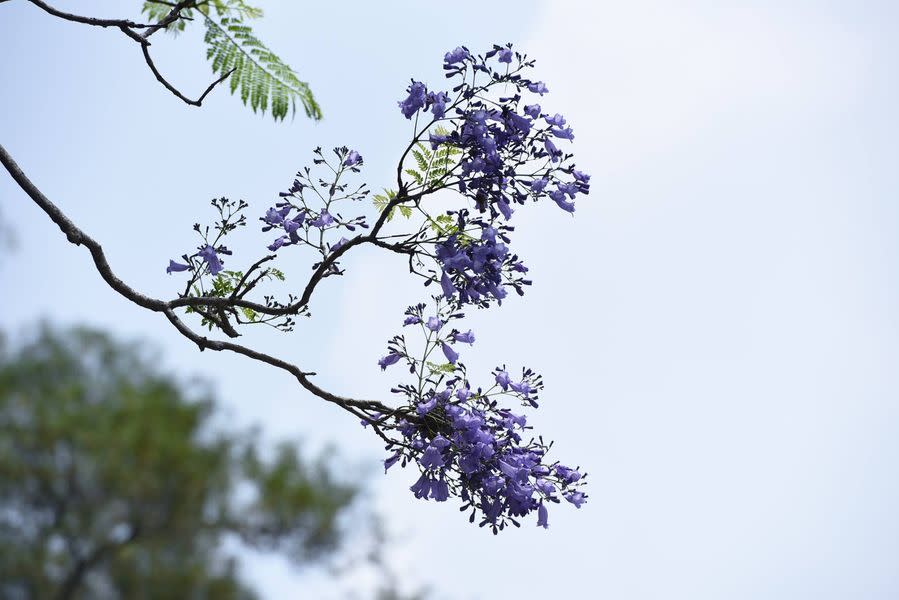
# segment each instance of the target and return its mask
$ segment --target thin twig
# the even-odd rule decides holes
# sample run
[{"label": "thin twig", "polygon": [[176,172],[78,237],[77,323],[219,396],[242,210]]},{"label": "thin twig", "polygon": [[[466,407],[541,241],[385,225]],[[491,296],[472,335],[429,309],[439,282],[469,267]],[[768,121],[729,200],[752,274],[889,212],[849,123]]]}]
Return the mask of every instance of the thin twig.
[{"label": "thin twig", "polygon": [[233,68],[211,83],[197,100],[193,100],[187,97],[165,79],[156,67],[149,52],[148,44],[142,44],[142,50],[146,62],[156,78],[164,87],[170,91],[177,97],[189,105],[195,106],[199,107],[207,95],[211,92],[213,88],[231,75],[236,70]]},{"label": "thin twig", "polygon": [[[158,31],[167,27],[184,16],[181,11],[198,6],[197,0],[182,0],[175,4],[171,4],[172,8],[166,16],[157,23],[153,24],[144,24],[125,19],[105,19],[83,16],[65,12],[51,6],[42,0],[27,0],[51,15],[68,21],[106,28],[113,26],[140,45],[145,61],[157,80],[174,95],[188,105],[199,107],[211,91],[231,75],[236,69],[231,69],[212,82],[196,100],[189,98],[169,82],[165,78],[157,68],[149,52],[150,42],[148,38]],[[142,35],[136,32],[135,29],[146,29]]]},{"label": "thin twig", "polygon": [[131,29],[137,29],[152,28],[156,26],[155,24],[144,24],[138,23],[125,19],[104,19],[77,15],[59,10],[47,4],[41,0],[27,0],[51,15],[73,22],[95,26],[104,27],[125,27]]},{"label": "thin twig", "polygon": [[183,0],[171,6],[173,7],[166,16],[157,23],[149,27],[142,37],[145,40],[158,31],[162,29],[166,28],[180,18],[182,18],[181,12],[188,8],[192,8],[196,5],[195,0]]}]

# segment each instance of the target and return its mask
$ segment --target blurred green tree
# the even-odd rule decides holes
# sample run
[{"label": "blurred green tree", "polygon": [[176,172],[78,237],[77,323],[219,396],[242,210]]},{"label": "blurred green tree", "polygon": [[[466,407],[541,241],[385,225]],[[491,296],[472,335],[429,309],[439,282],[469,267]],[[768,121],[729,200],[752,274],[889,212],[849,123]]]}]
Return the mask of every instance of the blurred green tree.
[{"label": "blurred green tree", "polygon": [[9,599],[124,598],[142,600],[165,599],[255,599],[252,589],[238,577],[236,559],[222,548],[230,538],[253,547],[278,551],[303,564],[335,554],[343,537],[339,516],[350,510],[359,489],[339,480],[326,460],[305,461],[293,444],[283,444],[266,460],[253,432],[229,432],[215,426],[215,405],[209,393],[160,372],[151,357],[137,345],[120,343],[97,331],[81,328],[57,331],[44,326],[26,342],[13,348],[0,342],[0,598]]}]

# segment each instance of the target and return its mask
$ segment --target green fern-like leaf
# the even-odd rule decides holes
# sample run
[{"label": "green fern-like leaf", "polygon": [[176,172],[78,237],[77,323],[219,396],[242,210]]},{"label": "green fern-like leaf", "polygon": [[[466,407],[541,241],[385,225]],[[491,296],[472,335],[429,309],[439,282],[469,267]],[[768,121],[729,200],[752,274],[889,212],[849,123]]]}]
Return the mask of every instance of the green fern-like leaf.
[{"label": "green fern-like leaf", "polygon": [[218,22],[208,16],[205,20],[207,30],[205,40],[208,46],[207,56],[215,73],[223,74],[233,69],[230,85],[233,94],[239,89],[242,102],[249,105],[254,112],[270,110],[276,120],[284,119],[289,112],[295,113],[297,102],[301,103],[307,116],[316,119],[321,119],[321,111],[308,85],[298,79],[295,73],[264,45],[240,19],[225,17]]},{"label": "green fern-like leaf", "polygon": [[457,368],[454,364],[450,363],[439,364],[428,361],[426,364],[429,370],[431,375],[444,374],[451,374],[455,372]]},{"label": "green fern-like leaf", "polygon": [[411,176],[415,179],[416,183],[421,184],[423,183],[424,179],[423,175],[417,171],[413,169],[405,169],[405,173]]},{"label": "green fern-like leaf", "polygon": [[427,148],[420,144],[419,143],[417,149],[412,149],[412,153],[416,161],[419,170],[423,172],[427,171],[432,154]]},{"label": "green fern-like leaf", "polygon": [[[373,203],[379,212],[383,212],[386,208],[390,201],[396,197],[396,192],[385,188],[385,194],[377,194],[373,196]],[[412,217],[413,209],[411,206],[401,205],[392,207],[386,219],[388,222],[392,220],[398,211],[404,218],[408,219]]]},{"label": "green fern-like leaf", "polygon": [[[242,102],[256,111],[264,112],[269,111],[276,120],[283,120],[288,113],[295,114],[299,103],[308,117],[318,120],[322,118],[321,110],[307,83],[300,80],[296,73],[255,36],[246,21],[262,17],[263,13],[261,9],[247,4],[244,0],[209,0],[181,13],[187,19],[178,19],[167,27],[168,31],[175,33],[183,31],[190,18],[202,15],[206,31],[207,57],[215,74],[223,75],[231,71],[229,86],[232,95],[239,94]],[[159,22],[167,16],[172,8],[170,3],[146,0],[142,10],[150,21]]]},{"label": "green fern-like leaf", "polygon": [[442,214],[434,218],[429,220],[431,229],[441,235],[446,236],[452,235],[458,231],[458,227],[455,220],[450,215]]},{"label": "green fern-like leaf", "polygon": [[[377,194],[373,196],[373,204],[379,212],[383,212],[386,208],[392,198],[395,197],[395,193],[391,190],[385,190],[385,194]],[[390,210],[386,219],[388,222],[391,221],[395,213],[395,207]]]}]

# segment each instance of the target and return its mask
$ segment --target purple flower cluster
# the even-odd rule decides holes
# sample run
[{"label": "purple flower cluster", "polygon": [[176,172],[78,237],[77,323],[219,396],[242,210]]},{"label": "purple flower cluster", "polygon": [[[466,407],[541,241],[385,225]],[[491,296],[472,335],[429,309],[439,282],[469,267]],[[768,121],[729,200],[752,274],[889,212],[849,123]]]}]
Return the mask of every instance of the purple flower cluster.
[{"label": "purple flower cluster", "polygon": [[408,96],[405,99],[398,102],[400,108],[402,113],[406,118],[410,118],[420,110],[430,111],[435,119],[439,119],[445,116],[446,106],[450,99],[447,93],[443,92],[428,92],[425,85],[418,81],[413,81],[407,89]]},{"label": "purple flower cluster", "polygon": [[[167,273],[189,271],[183,296],[209,296],[241,301],[220,310],[221,302],[186,307],[202,316],[202,325],[235,335],[233,324],[266,323],[290,331],[294,315],[306,313],[307,292],[323,277],[342,274],[337,261],[354,246],[370,243],[408,257],[410,271],[441,288],[433,312],[425,313],[425,303],[408,308],[403,323],[404,333],[389,340],[387,353],[376,362],[382,371],[402,363],[413,379],[391,389],[403,402],[396,409],[377,402],[358,402],[344,406],[387,442],[386,470],[396,464],[417,466],[421,474],[410,489],[416,498],[441,502],[458,497],[471,519],[496,532],[534,512],[538,526],[548,527],[549,505],[566,501],[578,508],[586,501],[584,473],[548,459],[549,445],[533,433],[521,409],[537,409],[543,382],[530,368],[514,373],[503,366],[493,369],[488,385],[478,385],[470,379],[462,357],[476,341],[474,332],[456,327],[464,304],[485,307],[502,302],[512,288],[523,296],[528,269],[510,248],[514,227],[509,223],[520,206],[547,198],[568,214],[575,212],[575,200],[590,192],[590,176],[577,169],[572,156],[559,147],[574,139],[574,132],[564,116],[542,109],[547,84],[525,76],[534,63],[508,45],[496,45],[480,56],[461,46],[445,54],[443,67],[453,86],[448,90],[430,90],[424,82],[412,80],[398,106],[404,117],[414,121],[414,135],[398,164],[396,188],[373,198],[382,212],[366,236],[356,231],[370,228],[365,216],[343,216],[344,207],[369,195],[366,186],[347,183],[364,165],[361,153],[343,146],[326,158],[319,147],[312,162],[326,174],[322,179],[308,167],[298,172],[290,188],[260,217],[268,251],[278,253],[290,246],[312,249],[318,261],[302,299],[292,295],[284,302],[263,295],[264,304],[243,302],[244,296],[264,280],[284,278],[267,255],[244,271],[226,270],[221,257],[231,254],[222,238],[245,222],[243,201],[213,200],[221,219],[211,227],[194,227],[203,240],[194,253],[169,262]],[[460,194],[465,204],[431,214],[429,195],[448,190]],[[381,231],[397,213],[416,225],[417,231],[385,235]],[[420,330],[424,347],[407,344],[405,331]]]},{"label": "purple flower cluster", "polygon": [[579,508],[588,497],[581,490],[587,476],[578,470],[547,460],[548,445],[530,435],[526,418],[502,404],[503,400],[517,400],[522,406],[537,407],[538,394],[543,387],[542,378],[529,369],[523,369],[520,378],[514,377],[503,367],[494,369],[492,386],[486,388],[473,386],[454,350],[447,366],[434,365],[426,360],[437,347],[447,348],[454,343],[474,343],[474,334],[456,329],[446,331],[448,323],[463,316],[446,305],[441,313],[438,297],[438,315],[425,317],[423,304],[408,308],[404,326],[419,325],[427,340],[422,359],[411,356],[403,336],[398,336],[389,343],[390,351],[379,363],[382,369],[401,360],[409,364],[411,373],[418,375],[416,383],[396,386],[393,391],[404,396],[408,405],[398,413],[403,415],[392,426],[387,418],[380,421],[382,427],[392,427],[402,436],[385,462],[385,471],[398,462],[405,466],[415,463],[422,474],[410,489],[416,498],[443,502],[454,496],[462,501],[462,510],[471,510],[470,521],[480,518],[480,526],[490,526],[495,534],[509,524],[520,526],[519,519],[536,511],[538,526],[548,527],[548,505],[564,499]]},{"label": "purple flower cluster", "polygon": [[[576,169],[571,156],[560,150],[556,143],[574,140],[574,134],[563,115],[545,113],[538,102],[526,103],[527,94],[545,95],[549,91],[543,82],[528,79],[523,73],[534,64],[509,46],[496,45],[482,56],[476,56],[462,46],[445,54],[444,67],[447,77],[460,81],[450,92],[431,92],[423,82],[415,81],[407,88],[408,96],[398,103],[405,118],[419,117],[430,109],[433,120],[422,130],[434,151],[451,147],[459,157],[455,164],[447,165],[446,174],[439,182],[439,186],[455,188],[470,201],[479,219],[469,219],[464,211],[450,213],[458,223],[454,232],[436,242],[434,257],[441,264],[433,279],[440,281],[445,291],[455,287],[458,304],[499,301],[506,295],[505,286],[517,280],[516,291],[522,292],[519,274],[525,271],[519,260],[508,261],[508,237],[499,243],[494,241],[500,220],[507,223],[512,217],[516,206],[547,197],[564,211],[574,213],[576,196],[589,193],[589,176]],[[474,225],[479,225],[483,231],[460,235]],[[491,96],[493,89],[501,92]]]},{"label": "purple flower cluster", "polygon": [[[345,245],[349,240],[343,237],[333,243],[326,243],[324,235],[327,231],[343,229],[353,232],[359,227],[367,229],[368,225],[364,216],[345,219],[335,209],[336,203],[346,200],[361,200],[369,193],[364,185],[352,190],[342,180],[346,171],[359,172],[359,168],[363,163],[363,158],[357,151],[342,147],[333,149],[337,159],[337,166],[331,166],[334,179],[327,181],[314,179],[309,168],[298,172],[288,191],[279,193],[280,200],[261,217],[263,232],[275,231],[279,234],[268,247],[268,251],[275,252],[290,245],[305,245],[317,250],[323,257]],[[314,164],[330,166],[319,148],[315,150]]]},{"label": "purple flower cluster", "polygon": [[225,198],[212,199],[211,205],[219,212],[219,220],[211,227],[202,228],[199,224],[194,224],[194,230],[201,236],[203,243],[198,247],[196,252],[190,255],[185,254],[181,257],[184,262],[178,262],[170,259],[166,270],[167,274],[190,271],[191,275],[188,287],[207,273],[213,276],[219,275],[224,269],[222,255],[231,255],[232,253],[222,242],[225,236],[237,228],[245,225],[246,221],[243,211],[248,205],[242,201],[230,201]]},{"label": "purple flower cluster", "polygon": [[[522,278],[528,269],[509,251],[506,231],[511,229],[504,225],[494,226],[479,218],[468,220],[468,211],[464,209],[453,214],[457,219],[457,228],[461,233],[454,233],[435,245],[434,255],[442,270],[440,284],[444,295],[449,301],[454,299],[461,303],[486,304],[491,297],[500,303],[507,294],[506,285],[513,287],[519,295],[523,295],[523,286],[530,285],[532,281]],[[481,233],[478,239],[465,232],[471,226]]]}]

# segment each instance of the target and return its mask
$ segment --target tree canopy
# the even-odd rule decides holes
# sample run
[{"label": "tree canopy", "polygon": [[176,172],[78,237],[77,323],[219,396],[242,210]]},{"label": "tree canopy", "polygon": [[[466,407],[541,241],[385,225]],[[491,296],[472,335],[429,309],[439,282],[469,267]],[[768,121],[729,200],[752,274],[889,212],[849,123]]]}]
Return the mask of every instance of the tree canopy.
[{"label": "tree canopy", "polygon": [[255,434],[222,430],[214,426],[215,404],[210,394],[161,372],[152,356],[138,346],[120,343],[100,332],[82,328],[55,330],[44,327],[18,348],[6,347],[0,353],[0,598],[211,598],[222,599],[255,598],[253,591],[237,574],[235,558],[221,549],[229,537],[254,547],[279,551],[299,563],[325,558],[337,550],[343,536],[339,516],[349,509],[359,489],[338,480],[329,462],[304,459],[293,444],[281,444],[274,453],[262,450]]}]

